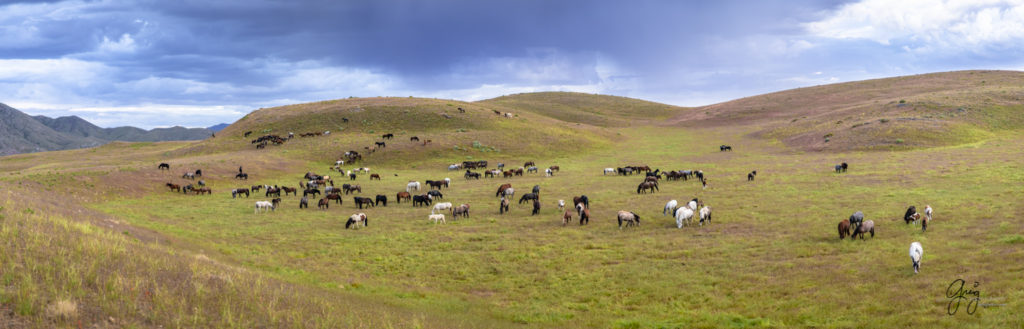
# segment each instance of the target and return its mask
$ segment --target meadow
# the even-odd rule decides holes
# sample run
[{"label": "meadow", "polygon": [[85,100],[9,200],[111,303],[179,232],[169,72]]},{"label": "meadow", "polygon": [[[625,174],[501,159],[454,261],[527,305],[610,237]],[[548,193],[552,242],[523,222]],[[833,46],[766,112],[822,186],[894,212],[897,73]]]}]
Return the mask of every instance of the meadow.
[{"label": "meadow", "polygon": [[[1020,224],[1024,155],[1024,136],[1017,130],[1003,130],[971,143],[894,151],[809,152],[751,134],[761,125],[686,127],[648,122],[624,128],[567,124],[536,125],[545,119],[523,111],[521,120],[494,123],[528,131],[516,134],[499,126],[476,125],[481,132],[434,131],[435,149],[407,141],[413,132],[399,132],[390,146],[362,164],[383,177],[381,181],[335,179],[335,184],[360,183],[364,196],[387,195],[388,206],[357,210],[350,196],[326,210],[298,209],[298,196],[284,196],[281,207],[267,214],[253,214],[253,202],[268,199],[261,194],[232,200],[229,189],[258,184],[296,186],[306,171],[324,174],[333,161],[325,157],[373,140],[382,130],[348,131],[256,151],[240,135],[246,126],[232,128],[215,142],[172,143],[113,145],[95,149],[9,157],[0,162],[0,185],[8,196],[2,210],[2,308],[12,310],[7,323],[36,327],[103,323],[113,327],[526,327],[721,328],[774,327],[860,328],[931,327],[1001,328],[1022,326],[1024,229]],[[471,205],[471,217],[435,224],[426,220],[431,209],[393,200],[408,182],[445,179],[453,179],[442,201]],[[552,177],[532,173],[522,177],[467,180],[446,165],[472,158],[517,167],[525,161],[562,168]],[[710,181],[706,190],[696,181],[661,181],[658,193],[636,194],[642,176],[603,175],[602,168],[639,164],[665,170],[702,169]],[[674,218],[660,214],[666,201],[699,198],[714,210],[713,223],[676,229]],[[978,283],[983,307],[968,315],[965,305],[949,316],[946,290],[956,278]],[[510,214],[498,215],[496,187],[510,182],[519,196],[540,185],[541,215],[530,216],[531,206],[513,204]],[[876,236],[856,241],[838,239],[835,224],[859,209],[876,222]],[[592,200],[590,224],[562,226],[556,203],[583,194]],[[183,183],[181,171],[202,167],[213,196],[186,195],[165,190],[163,182]],[[901,220],[907,206],[934,207],[934,219],[926,232]],[[915,275],[906,251],[913,240],[924,244],[922,272]],[[640,214],[641,226],[620,229],[614,219],[620,209]],[[83,310],[64,317],[51,311],[58,300],[73,300]],[[362,211],[370,218],[369,226],[345,230],[344,219]],[[586,146],[534,140],[535,135],[564,134]],[[452,149],[476,139],[499,150]],[[251,176],[249,182],[230,179],[241,164]],[[842,161],[852,165],[848,173],[836,175],[831,167]],[[172,171],[158,172],[155,165],[168,158]],[[56,204],[42,200],[71,191]],[[734,152],[718,152],[719,144],[732,145]],[[752,169],[759,172],[753,183],[745,178]]]}]

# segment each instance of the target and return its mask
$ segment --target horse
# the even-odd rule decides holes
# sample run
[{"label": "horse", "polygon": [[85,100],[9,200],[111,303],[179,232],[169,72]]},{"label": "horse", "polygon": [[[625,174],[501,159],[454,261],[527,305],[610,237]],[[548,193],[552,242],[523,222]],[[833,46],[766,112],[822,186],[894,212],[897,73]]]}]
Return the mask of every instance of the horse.
[{"label": "horse", "polygon": [[363,213],[358,214],[354,214],[350,217],[346,223],[345,228],[348,229],[354,225],[353,229],[354,228],[358,228],[358,224],[361,223],[366,227],[368,226],[368,217]]},{"label": "horse", "polygon": [[540,192],[540,188],[539,185],[535,185],[532,189],[532,193],[538,194],[538,196]]},{"label": "horse", "polygon": [[568,210],[565,210],[562,217],[562,223],[563,227],[567,225],[568,222],[572,220],[572,212]]},{"label": "horse", "polygon": [[504,171],[503,174],[503,178],[509,178],[514,176],[514,171]]},{"label": "horse", "polygon": [[585,224],[589,224],[590,212],[588,208],[584,207],[584,204],[581,203],[576,205],[579,215],[579,223],[581,226]]},{"label": "horse", "polygon": [[620,230],[625,221],[627,227],[632,226],[639,226],[640,222],[640,216],[632,212],[625,211],[621,210],[617,213],[617,217]]},{"label": "horse", "polygon": [[461,204],[461,205],[457,207],[453,207],[451,210],[452,216],[453,219],[457,219],[458,216],[461,215],[465,217],[469,217],[469,212],[470,206],[467,204]]},{"label": "horse", "polygon": [[541,206],[540,207],[540,203],[538,200],[534,200],[533,205],[533,211],[532,209],[531,215],[535,215],[539,214]]},{"label": "horse", "polygon": [[864,219],[864,215],[862,211],[858,211],[856,212],[850,216],[849,220],[854,231],[857,231],[859,228]]},{"label": "horse", "polygon": [[651,193],[655,193],[653,192],[658,189],[658,186],[656,182],[644,182],[640,184],[639,184],[637,188],[637,193],[639,194],[642,192],[647,193],[645,192],[649,190]]},{"label": "horse", "polygon": [[275,210],[276,207],[272,202],[268,201],[256,201],[255,204],[255,209],[254,213],[259,213],[261,210],[265,212],[268,211]]},{"label": "horse", "polygon": [[845,162],[842,162],[841,165],[842,171],[843,173],[847,172],[848,166],[849,165]]},{"label": "horse", "polygon": [[341,205],[343,204],[343,200],[341,196],[341,195],[336,192],[325,195],[325,198],[329,200],[335,200],[337,204]]},{"label": "horse", "polygon": [[442,223],[446,223],[444,214],[432,214],[428,216],[428,220],[432,220],[436,225],[438,222]]},{"label": "horse", "polygon": [[470,172],[468,169],[464,175],[464,178],[467,179],[473,178],[479,180],[480,178],[480,173]]},{"label": "horse", "polygon": [[379,174],[378,174],[375,173],[370,175],[370,180],[375,180],[373,179],[380,180],[381,180],[381,178]]},{"label": "horse", "polygon": [[699,214],[700,219],[699,224],[701,227],[706,220],[710,225],[711,219],[711,208],[707,206],[705,206],[700,209]]},{"label": "horse", "polygon": [[250,187],[251,191],[255,193],[256,192],[260,190],[265,186],[262,185],[254,185]]},{"label": "horse", "polygon": [[197,169],[194,174],[194,175],[198,177],[202,177],[203,175],[202,176],[202,171],[201,169]]},{"label": "horse", "polygon": [[663,210],[663,215],[667,215],[667,212],[676,208],[678,204],[677,200],[673,199],[666,203],[666,204]]},{"label": "horse", "polygon": [[926,205],[926,207],[924,213],[927,220],[929,221],[932,219],[932,215],[933,211],[930,205]]},{"label": "horse", "polygon": [[182,178],[187,179],[194,180],[195,178],[195,177],[194,173],[190,172],[187,172],[182,175]]},{"label": "horse", "polygon": [[874,223],[872,220],[865,220],[857,229],[856,228],[850,238],[855,238],[859,234],[863,240],[866,233],[870,232],[872,238],[875,236]]},{"label": "horse", "polygon": [[281,198],[275,198],[271,200],[271,202],[275,208],[282,202]]},{"label": "horse", "polygon": [[500,161],[497,165],[497,169],[502,170],[504,169],[505,165],[504,163],[500,163]]},{"label": "horse", "polygon": [[920,263],[923,256],[923,249],[922,245],[918,242],[912,242],[909,250],[909,254],[912,261],[912,264],[915,274],[919,273]]},{"label": "horse", "polygon": [[356,180],[357,176],[355,173],[349,173],[348,176],[350,179],[351,180]]},{"label": "horse", "polygon": [[329,200],[328,200],[325,198],[321,198],[318,202],[318,208],[324,210],[328,209],[329,207]]},{"label": "horse", "polygon": [[420,141],[420,139],[416,136],[412,136],[410,139],[410,141]]},{"label": "horse", "polygon": [[910,206],[905,213],[904,217],[905,223],[905,224],[909,224],[913,221],[916,225],[916,218],[914,218],[914,215],[917,214],[916,207],[914,206]]},{"label": "horse", "polygon": [[846,236],[850,235],[851,225],[849,220],[845,219],[838,223],[838,233],[841,240],[843,240]]},{"label": "horse", "polygon": [[834,167],[835,172],[837,173],[841,173],[842,169],[842,165],[840,164],[836,164]]},{"label": "horse", "polygon": [[274,195],[278,197],[280,197],[280,192],[281,192],[280,188],[279,188],[275,186],[273,187],[268,187],[266,188],[265,197],[268,197],[273,194]]},{"label": "horse", "polygon": [[[290,192],[293,195],[297,196],[297,189],[292,187],[281,187],[282,190],[285,194],[286,197]],[[318,193],[320,192],[318,191],[317,191]]]},{"label": "horse", "polygon": [[373,199],[362,197],[353,197],[355,204],[359,207],[357,208],[362,209],[364,204],[368,206],[374,206],[375,204]]},{"label": "horse", "polygon": [[360,185],[352,185],[348,187],[343,189],[343,190],[346,195],[350,193],[355,193],[357,190],[360,194],[362,192],[361,187]]},{"label": "horse", "polygon": [[196,194],[198,195],[207,194],[212,194],[212,190],[210,188],[206,187],[199,187],[201,188],[191,190]]},{"label": "horse", "polygon": [[553,176],[553,172],[552,169],[548,168],[547,170],[546,168],[545,175],[546,177],[550,177]]},{"label": "horse", "polygon": [[234,198],[243,194],[248,198],[249,196],[249,189],[245,188],[237,188],[232,190],[232,198]]},{"label": "horse", "polygon": [[249,137],[252,133],[252,131],[246,131],[244,134],[244,136],[245,138]]},{"label": "horse", "polygon": [[389,140],[393,138],[394,136],[394,134],[393,133],[390,133],[382,135],[382,139],[389,139]]},{"label": "horse", "polygon": [[432,200],[427,197],[427,195],[417,195],[412,197],[413,207],[417,206],[417,204],[423,205],[424,206],[432,204]]},{"label": "horse", "polygon": [[688,222],[692,222],[693,216],[695,211],[687,207],[681,207],[676,210],[675,215],[676,220],[677,224],[677,228],[681,229],[684,225],[684,224]]},{"label": "horse", "polygon": [[404,200],[411,201],[412,197],[410,193],[408,192],[400,192],[396,194],[396,202],[400,204],[401,200],[406,199]]},{"label": "horse", "polygon": [[720,152],[723,151],[732,151],[732,147],[727,145],[721,145],[720,148]]},{"label": "horse", "polygon": [[502,197],[499,204],[499,214],[504,214],[505,212],[509,212],[509,207],[510,203],[509,200],[504,197]]},{"label": "horse", "polygon": [[747,179],[749,181],[753,181],[755,177],[755,173],[753,172],[749,173],[748,172]]},{"label": "horse", "polygon": [[429,187],[429,189],[435,189],[435,188],[439,190],[443,187],[444,183],[443,181],[426,181],[426,182]]},{"label": "horse", "polygon": [[160,163],[158,166],[158,170],[170,170],[170,165],[167,163]]},{"label": "horse", "polygon": [[581,196],[573,198],[573,204],[578,204],[582,203],[585,207],[585,208],[589,209],[589,200],[587,196],[585,195],[581,195]]},{"label": "horse", "polygon": [[534,193],[529,193],[522,195],[522,196],[519,200],[518,204],[522,204],[523,202],[531,200],[538,201],[539,201],[539,195]]},{"label": "horse", "polygon": [[533,161],[528,161],[524,163],[523,167],[535,166],[535,162]]},{"label": "horse", "polygon": [[558,210],[560,211],[564,211],[565,209],[565,204],[564,200],[558,200]]},{"label": "horse", "polygon": [[384,148],[386,147],[386,143],[384,142],[375,142],[375,146],[380,146],[378,147]]},{"label": "horse", "polygon": [[550,166],[548,169],[552,171],[556,172],[560,171],[560,167],[558,166]]},{"label": "horse", "polygon": [[[321,192],[319,190],[315,189],[307,189],[305,190],[304,191],[304,197],[310,195],[310,194],[314,195],[314,197],[318,196]],[[287,193],[286,194],[287,196]]]},{"label": "horse", "polygon": [[613,173],[613,175],[616,171],[615,168],[605,168],[603,172],[603,175],[607,175],[609,173]]},{"label": "horse", "polygon": [[442,193],[438,190],[429,190],[427,194],[433,198],[442,199],[444,198]]},{"label": "horse", "polygon": [[378,204],[383,203],[386,208],[387,204],[387,197],[384,195],[376,195],[374,205],[375,206],[380,205]]},{"label": "horse", "polygon": [[451,182],[451,179],[447,177],[443,180],[444,186],[446,188],[448,188]]},{"label": "horse", "polygon": [[412,181],[407,184],[406,192],[419,191],[421,186],[419,182],[417,181]]},{"label": "horse", "polygon": [[526,167],[527,174],[528,173],[536,173],[538,172],[538,168],[535,166],[528,166],[530,167]]},{"label": "horse", "polygon": [[238,173],[237,175],[236,173],[235,179],[247,180],[248,176],[248,174],[246,173]]},{"label": "horse", "polygon": [[305,196],[300,199],[299,207],[300,209],[307,208],[308,208],[308,198]]},{"label": "horse", "polygon": [[432,210],[431,211],[432,214],[437,213],[441,213],[441,211],[445,210],[449,210],[452,208],[452,204],[449,202],[442,202],[444,203],[439,203],[434,205]]},{"label": "horse", "polygon": [[523,176],[524,174],[524,169],[522,168],[518,168],[514,170],[512,170],[515,176]]},{"label": "horse", "polygon": [[502,195],[505,191],[507,189],[511,188],[511,184],[507,184],[507,183],[499,186],[496,192],[495,198],[496,197],[498,197]]},{"label": "horse", "polygon": [[172,191],[182,192],[181,191],[181,186],[176,184],[168,183],[166,183],[166,186]]}]

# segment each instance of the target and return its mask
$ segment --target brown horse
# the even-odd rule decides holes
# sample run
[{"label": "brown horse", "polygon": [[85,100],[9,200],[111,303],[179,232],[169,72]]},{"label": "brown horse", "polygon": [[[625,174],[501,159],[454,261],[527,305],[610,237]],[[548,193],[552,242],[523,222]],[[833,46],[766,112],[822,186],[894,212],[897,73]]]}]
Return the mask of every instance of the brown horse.
[{"label": "brown horse", "polygon": [[398,192],[396,196],[396,202],[400,204],[401,200],[411,201],[412,197],[410,193],[408,192]]},{"label": "brown horse", "polygon": [[841,240],[850,235],[851,225],[849,219],[845,219],[838,223],[838,233]]},{"label": "brown horse", "polygon": [[180,192],[181,190],[181,186],[176,184],[168,183],[166,183],[166,185],[171,191],[175,191]]},{"label": "brown horse", "polygon": [[554,172],[558,172],[560,169],[560,167],[558,166],[552,166],[548,168],[550,169]]},{"label": "brown horse", "polygon": [[324,210],[329,209],[329,201],[326,199],[323,198],[318,201],[318,208]]},{"label": "brown horse", "polygon": [[652,182],[646,181],[638,185],[637,190],[638,195],[642,192],[647,193],[645,192],[649,190],[652,193],[658,190],[658,186],[656,182]]},{"label": "brown horse", "polygon": [[343,201],[341,195],[337,193],[332,193],[325,196],[325,198],[329,200],[335,200],[339,205],[343,204]]},{"label": "brown horse", "polygon": [[523,167],[526,167],[535,166],[535,162],[533,161],[528,161],[524,163]]},{"label": "brown horse", "polygon": [[497,197],[501,196],[505,190],[512,187],[512,185],[510,184],[503,184],[497,189],[496,196]]},{"label": "brown horse", "polygon": [[562,225],[565,226],[566,226],[568,222],[572,220],[572,211],[570,210],[566,210],[563,215],[562,221]]},{"label": "brown horse", "polygon": [[194,193],[200,195],[205,193],[206,194],[212,194],[212,190],[210,188],[206,187],[202,187],[200,188],[191,190],[194,192]]},{"label": "brown horse", "polygon": [[371,174],[370,176],[370,180],[377,179],[375,180],[380,180],[381,178],[379,174]]},{"label": "brown horse", "polygon": [[524,169],[522,168],[517,168],[519,169],[515,169],[514,172],[515,176],[523,176],[524,172]]},{"label": "brown horse", "polygon": [[580,212],[580,217],[579,221],[580,225],[589,224],[590,213],[589,209],[585,208],[583,208]]},{"label": "brown horse", "polygon": [[281,187],[281,190],[284,191],[286,196],[290,193],[296,196],[297,196],[297,190],[296,188],[288,187]]},{"label": "brown horse", "polygon": [[514,176],[514,172],[510,170],[511,171],[504,171],[503,174],[503,178],[509,178]]}]

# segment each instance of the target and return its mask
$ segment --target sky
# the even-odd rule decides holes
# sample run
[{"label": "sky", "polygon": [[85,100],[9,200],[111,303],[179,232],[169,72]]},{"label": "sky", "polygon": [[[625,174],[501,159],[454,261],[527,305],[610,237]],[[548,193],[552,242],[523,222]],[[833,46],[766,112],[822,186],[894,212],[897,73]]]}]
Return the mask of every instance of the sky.
[{"label": "sky", "polygon": [[683,106],[706,105],[785,89],[885,77],[969,69],[1024,70],[1024,0],[900,0],[822,1],[800,0],[730,1],[474,0],[214,0],[154,0],[38,1],[0,1],[0,102],[31,114],[52,116],[76,115],[105,128],[128,125],[146,128],[175,126],[200,127],[232,122],[259,108],[349,97],[410,96],[474,101],[523,92],[570,91],[624,96]]}]

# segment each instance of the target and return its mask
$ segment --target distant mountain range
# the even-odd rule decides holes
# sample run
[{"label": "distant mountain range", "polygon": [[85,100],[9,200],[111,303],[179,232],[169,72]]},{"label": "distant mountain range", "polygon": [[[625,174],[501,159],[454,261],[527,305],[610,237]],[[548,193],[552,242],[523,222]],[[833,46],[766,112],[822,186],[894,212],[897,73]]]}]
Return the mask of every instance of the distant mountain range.
[{"label": "distant mountain range", "polygon": [[[204,128],[186,128],[182,127],[160,128],[148,130],[132,127],[102,128],[76,116],[69,116],[54,118],[43,116],[31,116],[0,102],[0,155],[71,149],[99,146],[112,141],[153,141],[200,140],[209,137],[215,130]],[[210,128],[223,129],[222,124]]]}]

